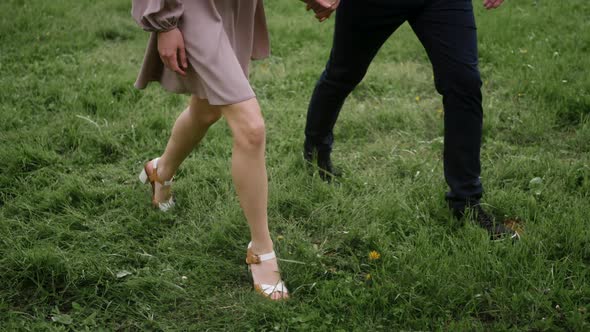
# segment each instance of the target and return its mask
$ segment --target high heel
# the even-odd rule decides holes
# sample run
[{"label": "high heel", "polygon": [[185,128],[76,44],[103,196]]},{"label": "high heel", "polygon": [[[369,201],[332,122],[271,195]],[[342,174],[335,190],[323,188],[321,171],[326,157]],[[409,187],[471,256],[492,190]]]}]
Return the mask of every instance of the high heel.
[{"label": "high heel", "polygon": [[152,203],[153,207],[158,209],[163,212],[165,212],[169,210],[176,205],[175,201],[172,195],[169,200],[165,202],[157,202],[155,195],[155,182],[159,183],[163,187],[171,187],[174,178],[164,181],[160,179],[157,173],[157,167],[159,159],[160,158],[156,158],[146,163],[143,169],[139,175],[139,179],[142,183],[147,184],[151,184],[152,188]]},{"label": "high heel", "polygon": [[[258,284],[254,282],[252,277],[252,281],[255,291],[267,298],[272,299],[272,295],[277,292],[281,293],[279,300],[283,300],[288,298],[288,291],[283,281],[279,280],[275,285],[267,284]],[[251,248],[253,244],[250,242],[248,246],[247,252],[246,263],[248,264],[249,272],[252,276],[251,266],[252,264],[256,264],[276,258],[274,250],[269,253],[258,255],[254,254]]]}]

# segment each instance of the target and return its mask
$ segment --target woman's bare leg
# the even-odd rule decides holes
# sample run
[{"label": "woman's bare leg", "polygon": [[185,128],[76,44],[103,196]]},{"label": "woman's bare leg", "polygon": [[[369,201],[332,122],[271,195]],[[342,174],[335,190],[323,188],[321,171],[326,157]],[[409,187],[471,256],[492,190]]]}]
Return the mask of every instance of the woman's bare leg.
[{"label": "woman's bare leg", "polygon": [[[176,172],[179,166],[199,143],[205,135],[209,127],[221,118],[221,110],[217,107],[210,106],[207,101],[193,96],[189,106],[177,119],[175,123],[170,137],[164,153],[161,157],[158,164],[158,175],[161,179],[166,180],[170,179]],[[168,200],[170,196],[170,188],[166,187],[162,188],[160,184],[156,182],[156,200],[160,202],[164,202]]]},{"label": "woman's bare leg", "polygon": [[[265,124],[257,100],[255,98],[236,104],[218,107],[226,119],[232,131],[234,140],[232,160],[232,175],[240,203],[250,228],[252,244],[252,249],[255,254],[264,254],[273,250],[273,244],[269,234],[267,214],[268,182],[265,161]],[[280,280],[277,261],[273,259],[259,264],[251,265],[254,283],[275,284]],[[282,297],[281,292],[275,292],[272,297],[278,299]]]}]

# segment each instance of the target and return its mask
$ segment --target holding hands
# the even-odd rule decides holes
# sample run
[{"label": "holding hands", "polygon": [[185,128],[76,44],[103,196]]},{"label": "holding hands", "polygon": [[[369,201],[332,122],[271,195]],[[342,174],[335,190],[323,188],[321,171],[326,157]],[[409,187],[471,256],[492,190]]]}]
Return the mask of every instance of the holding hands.
[{"label": "holding hands", "polygon": [[502,4],[504,0],[484,0],[483,3],[485,8],[489,10],[489,9],[493,9],[497,8]]},{"label": "holding hands", "polygon": [[306,3],[308,10],[312,9],[315,13],[316,18],[321,22],[322,22],[329,18],[331,15],[337,8],[339,4],[340,0],[300,0]]}]

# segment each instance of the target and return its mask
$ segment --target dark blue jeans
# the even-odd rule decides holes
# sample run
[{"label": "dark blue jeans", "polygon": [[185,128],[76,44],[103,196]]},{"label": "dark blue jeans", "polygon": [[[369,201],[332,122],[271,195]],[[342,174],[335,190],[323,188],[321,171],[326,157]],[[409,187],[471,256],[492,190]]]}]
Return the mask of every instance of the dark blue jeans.
[{"label": "dark blue jeans", "polygon": [[333,129],[345,99],[361,81],[378,50],[400,25],[407,21],[423,45],[432,64],[437,91],[443,96],[444,114],[444,168],[445,178],[451,190],[446,195],[450,206],[455,210],[464,208],[466,204],[476,204],[482,196],[483,189],[480,179],[480,152],[483,114],[482,107],[481,81],[478,64],[476,25],[471,0],[342,0],[336,14],[334,39],[330,57],[313,93],[308,110],[305,132],[307,149],[316,148],[320,154],[330,153],[334,142]]}]

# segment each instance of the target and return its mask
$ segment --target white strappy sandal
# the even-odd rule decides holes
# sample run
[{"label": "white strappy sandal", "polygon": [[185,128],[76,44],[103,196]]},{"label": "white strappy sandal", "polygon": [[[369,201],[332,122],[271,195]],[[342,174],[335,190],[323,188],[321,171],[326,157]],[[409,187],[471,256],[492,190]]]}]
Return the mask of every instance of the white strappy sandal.
[{"label": "white strappy sandal", "polygon": [[172,195],[169,200],[165,202],[160,202],[156,201],[155,194],[155,184],[156,182],[160,184],[164,187],[170,187],[172,184],[173,178],[167,181],[164,181],[160,179],[157,173],[157,168],[158,162],[160,158],[156,158],[151,161],[147,162],[139,176],[140,181],[145,184],[150,183],[152,187],[152,205],[163,212],[170,210],[171,208],[175,206],[175,201]]},{"label": "white strappy sandal", "polygon": [[[288,291],[283,281],[279,280],[275,285],[267,284],[257,284],[253,282],[253,286],[256,292],[270,299],[274,293],[279,292],[283,295],[277,300],[283,300],[288,298]],[[251,248],[252,244],[251,241],[248,246],[246,261],[248,265],[250,274],[252,272],[249,265],[256,264],[276,258],[275,252],[273,251],[269,253],[258,255],[254,254]]]}]

